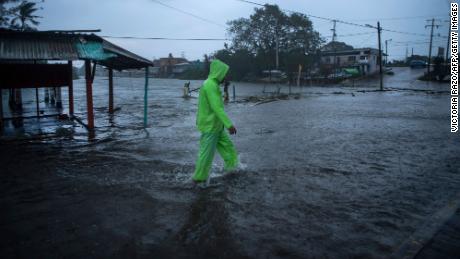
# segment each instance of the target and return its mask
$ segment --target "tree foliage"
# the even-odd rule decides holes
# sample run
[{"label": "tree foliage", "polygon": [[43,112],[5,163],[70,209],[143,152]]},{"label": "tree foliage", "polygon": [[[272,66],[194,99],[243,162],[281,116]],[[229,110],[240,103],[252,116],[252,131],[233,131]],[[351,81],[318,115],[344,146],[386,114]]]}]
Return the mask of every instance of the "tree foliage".
[{"label": "tree foliage", "polygon": [[228,63],[231,68],[230,73],[237,79],[242,79],[248,74],[259,74],[263,70],[276,68],[276,53],[277,47],[279,52],[279,68],[286,70],[297,70],[298,64],[307,65],[311,65],[314,53],[316,53],[322,41],[318,32],[313,30],[312,22],[305,15],[297,13],[293,13],[289,15],[280,10],[277,5],[267,5],[262,8],[255,8],[253,14],[248,18],[240,18],[227,23],[229,27],[228,32],[232,40],[231,46],[218,51],[214,56]]},{"label": "tree foliage", "polygon": [[322,47],[322,51],[342,51],[353,50],[353,46],[349,45],[345,44],[347,43],[336,41],[332,41]]},{"label": "tree foliage", "polygon": [[255,59],[255,55],[246,49],[231,49],[227,48],[217,51],[214,55],[214,57],[221,60],[230,66],[229,74],[231,79],[239,80],[243,79],[247,79],[246,76],[251,76],[251,72],[253,72],[256,68],[255,64],[256,60]]},{"label": "tree foliage", "polygon": [[34,30],[39,23],[38,20],[41,17],[34,14],[40,9],[36,2],[27,1],[23,1],[19,4],[11,7],[7,7],[8,5],[13,4],[19,2],[18,0],[0,0],[0,27],[4,27],[13,29],[26,30]]}]

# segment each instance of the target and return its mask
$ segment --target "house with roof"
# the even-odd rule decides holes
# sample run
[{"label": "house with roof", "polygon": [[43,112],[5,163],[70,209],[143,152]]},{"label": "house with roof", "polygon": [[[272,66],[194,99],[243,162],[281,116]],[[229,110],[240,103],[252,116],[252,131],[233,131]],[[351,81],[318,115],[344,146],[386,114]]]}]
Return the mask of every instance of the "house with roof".
[{"label": "house with roof", "polygon": [[355,68],[359,70],[362,75],[366,75],[373,74],[379,71],[379,65],[380,61],[378,49],[370,48],[360,48],[358,49],[347,50],[337,51],[327,51],[321,52],[321,64],[327,65],[331,67],[342,68]]},{"label": "house with roof", "polygon": [[[187,64],[188,66],[188,60],[184,58],[180,57],[181,58],[172,57],[174,56],[170,53],[168,57],[160,58],[153,61],[154,65],[154,67],[158,68],[154,71],[161,77],[168,77],[179,71],[179,72],[183,69],[184,69]],[[173,70],[177,70],[176,72]]]}]

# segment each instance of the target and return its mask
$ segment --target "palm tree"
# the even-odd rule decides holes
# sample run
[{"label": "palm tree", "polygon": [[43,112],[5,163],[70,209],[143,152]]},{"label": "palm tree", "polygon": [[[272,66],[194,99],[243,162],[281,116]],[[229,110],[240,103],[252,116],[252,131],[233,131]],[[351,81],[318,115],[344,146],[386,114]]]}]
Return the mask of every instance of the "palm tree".
[{"label": "palm tree", "polygon": [[17,28],[23,31],[28,30],[32,30],[35,28],[31,26],[27,23],[31,23],[33,26],[37,26],[40,23],[35,19],[42,18],[39,16],[33,14],[40,8],[36,7],[37,3],[25,1],[23,1],[23,2],[12,10],[13,12],[13,17],[14,17],[11,21],[11,25],[13,28]]}]

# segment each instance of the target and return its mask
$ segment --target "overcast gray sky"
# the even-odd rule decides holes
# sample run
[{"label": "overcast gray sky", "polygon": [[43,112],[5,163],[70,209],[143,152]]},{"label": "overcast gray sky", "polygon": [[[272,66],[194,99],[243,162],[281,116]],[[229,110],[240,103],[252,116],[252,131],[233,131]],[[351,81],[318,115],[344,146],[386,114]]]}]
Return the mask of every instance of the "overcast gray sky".
[{"label": "overcast gray sky", "polygon": [[[152,0],[46,0],[42,5],[40,30],[95,29],[102,29],[101,35],[148,37],[205,38],[226,38],[226,28],[218,25],[225,25],[227,21],[248,16],[254,11],[255,5],[233,0],[157,0],[166,4],[202,17],[213,22],[207,22],[164,6]],[[447,35],[449,14],[449,0],[322,0],[305,0],[301,1],[287,0],[271,0],[254,2],[276,4],[281,8],[309,14],[359,23],[375,25],[379,18],[383,28],[387,29],[429,35],[429,29],[425,27],[428,19],[435,18],[440,19],[435,23],[442,25],[435,30],[435,34]],[[211,53],[223,47],[224,42],[145,40],[123,39],[108,39],[148,59],[164,57],[171,53],[175,56],[180,56],[183,52],[189,60],[201,59],[205,53]],[[382,40],[390,39],[388,51],[392,60],[404,58],[407,44],[410,53],[414,47],[414,54],[428,54],[428,36],[414,36],[383,31]],[[338,40],[357,47],[377,47],[377,34],[371,34],[343,37],[339,35],[370,32],[375,30],[337,23]],[[331,34],[332,22],[311,18],[314,28],[329,41]],[[432,48],[436,55],[438,46],[445,47],[447,39],[436,37]]]}]

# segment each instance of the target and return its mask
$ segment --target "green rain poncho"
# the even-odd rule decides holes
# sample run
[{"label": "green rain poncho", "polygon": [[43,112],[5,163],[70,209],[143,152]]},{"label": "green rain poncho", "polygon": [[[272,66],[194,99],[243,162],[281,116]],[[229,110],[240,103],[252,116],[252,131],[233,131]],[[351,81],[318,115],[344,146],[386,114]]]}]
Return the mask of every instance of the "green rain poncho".
[{"label": "green rain poncho", "polygon": [[199,93],[197,119],[197,127],[201,133],[200,144],[200,148],[193,178],[196,181],[205,181],[208,177],[212,164],[216,148],[224,161],[226,170],[232,170],[237,166],[238,162],[237,153],[225,129],[231,127],[232,123],[224,111],[224,106],[222,98],[222,94],[219,88],[219,84],[223,81],[229,69],[229,66],[219,60],[213,60],[210,65],[210,72]]}]

